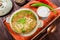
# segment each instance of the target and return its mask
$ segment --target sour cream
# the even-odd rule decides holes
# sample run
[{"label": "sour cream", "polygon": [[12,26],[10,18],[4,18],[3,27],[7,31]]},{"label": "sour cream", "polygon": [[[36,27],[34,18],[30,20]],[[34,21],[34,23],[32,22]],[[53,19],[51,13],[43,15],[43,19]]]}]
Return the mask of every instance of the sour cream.
[{"label": "sour cream", "polygon": [[41,17],[48,17],[50,13],[50,9],[48,7],[42,6],[37,9],[37,14]]}]

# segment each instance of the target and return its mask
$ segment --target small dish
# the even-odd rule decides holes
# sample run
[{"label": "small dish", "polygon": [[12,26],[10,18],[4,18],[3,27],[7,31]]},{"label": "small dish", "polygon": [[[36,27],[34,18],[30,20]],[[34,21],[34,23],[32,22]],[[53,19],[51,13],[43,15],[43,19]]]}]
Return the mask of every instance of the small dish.
[{"label": "small dish", "polygon": [[0,0],[0,16],[6,15],[12,8],[12,2],[9,0]]}]

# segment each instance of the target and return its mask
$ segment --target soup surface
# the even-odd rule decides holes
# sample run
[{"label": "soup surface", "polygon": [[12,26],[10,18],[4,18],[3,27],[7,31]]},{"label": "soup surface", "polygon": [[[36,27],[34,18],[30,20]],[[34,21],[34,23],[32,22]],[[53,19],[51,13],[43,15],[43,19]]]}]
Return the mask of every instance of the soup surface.
[{"label": "soup surface", "polygon": [[11,22],[12,26],[12,29],[17,33],[28,33],[32,31],[36,26],[37,25],[37,21],[36,16],[33,14],[34,13],[28,10],[22,10],[20,11],[15,14],[14,15],[12,18]]}]

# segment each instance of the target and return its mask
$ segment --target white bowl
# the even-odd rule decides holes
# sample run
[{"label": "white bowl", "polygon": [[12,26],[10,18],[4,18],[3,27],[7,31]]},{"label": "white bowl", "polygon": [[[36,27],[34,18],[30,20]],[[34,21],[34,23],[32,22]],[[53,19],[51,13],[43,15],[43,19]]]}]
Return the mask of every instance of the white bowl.
[{"label": "white bowl", "polygon": [[37,9],[37,14],[41,17],[48,17],[50,14],[50,9],[48,7],[42,6]]},{"label": "white bowl", "polygon": [[[12,29],[12,25],[11,22],[12,18],[14,15],[15,14],[20,11],[23,10],[28,10],[32,12],[33,12],[36,17],[37,21],[37,24],[36,27],[33,29],[34,30],[29,33],[25,34],[21,34],[19,35],[26,36],[30,36],[34,34],[39,27],[40,26],[41,28],[43,25],[43,21],[39,20],[39,19],[36,13],[30,9],[26,8],[22,8],[18,10],[13,13],[10,18],[10,25],[12,30],[15,31]],[[40,25],[41,23],[41,26]]]},{"label": "white bowl", "polygon": [[12,4],[11,0],[0,0],[0,16],[2,16],[8,13],[12,8]]}]

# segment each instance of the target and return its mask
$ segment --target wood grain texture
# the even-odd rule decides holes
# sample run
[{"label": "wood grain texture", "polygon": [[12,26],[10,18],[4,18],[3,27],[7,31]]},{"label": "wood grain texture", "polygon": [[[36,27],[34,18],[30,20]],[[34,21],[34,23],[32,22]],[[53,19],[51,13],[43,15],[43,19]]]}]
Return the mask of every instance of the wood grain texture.
[{"label": "wood grain texture", "polygon": [[[60,40],[60,20],[58,20],[56,24],[57,24],[57,27],[56,32],[55,32],[52,34],[47,35],[43,40]],[[59,7],[60,7],[60,0],[50,0]]]},{"label": "wood grain texture", "polygon": [[46,36],[43,40],[60,40],[60,18],[58,19],[53,23],[56,25],[56,31],[53,33]]},{"label": "wood grain texture", "polygon": [[[18,6],[17,4],[15,4],[15,2],[12,0],[13,3],[13,9],[11,10],[11,12],[8,13],[8,14],[2,17],[0,17],[0,40],[14,40],[14,38],[9,34],[8,30],[5,28],[5,25],[3,24],[3,20],[7,17],[10,16],[12,13],[14,11],[20,8],[20,6]],[[57,29],[55,33],[48,35],[43,40],[60,40],[60,21],[57,22],[58,25],[57,25]],[[60,0],[50,0],[55,3],[57,6],[60,6]],[[12,10],[14,10],[12,11]],[[59,24],[58,23],[59,22]]]},{"label": "wood grain texture", "polygon": [[7,29],[5,27],[2,21],[2,18],[0,18],[0,40],[13,40],[13,38],[9,33]]}]

